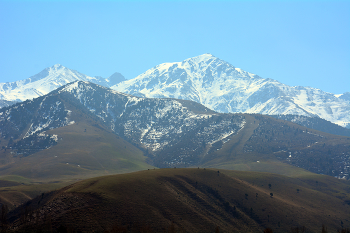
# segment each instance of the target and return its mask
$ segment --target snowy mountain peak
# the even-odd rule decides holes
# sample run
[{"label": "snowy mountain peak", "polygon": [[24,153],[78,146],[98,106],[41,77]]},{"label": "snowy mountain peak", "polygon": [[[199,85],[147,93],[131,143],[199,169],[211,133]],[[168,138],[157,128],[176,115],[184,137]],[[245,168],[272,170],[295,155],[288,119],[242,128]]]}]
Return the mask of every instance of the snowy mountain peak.
[{"label": "snowy mountain peak", "polygon": [[204,54],[190,58],[184,60],[184,62],[192,61],[198,63],[203,62],[207,62],[208,60],[215,59],[219,59],[217,58],[211,54],[210,53],[206,53]]},{"label": "snowy mountain peak", "polygon": [[[0,99],[8,101],[23,101],[27,99],[31,99],[47,94],[52,91],[62,86],[75,81],[86,81],[95,83],[100,85],[109,87],[118,83],[126,79],[120,74],[117,79],[114,76],[110,79],[105,79],[99,76],[91,77],[86,75],[70,69],[60,64],[56,64],[43,70],[37,74],[26,79],[10,83],[0,83]],[[0,108],[2,107],[0,104]]]},{"label": "snowy mountain peak", "polygon": [[205,54],[195,57],[189,58],[181,62],[165,63],[159,65],[149,70],[133,79],[125,81],[111,87],[118,91],[138,96],[154,98],[174,98],[191,100],[200,103],[213,110],[220,112],[234,112],[256,113],[272,115],[287,114],[308,116],[313,117],[317,116],[332,122],[343,126],[350,125],[350,106],[348,101],[342,98],[336,98],[333,94],[327,93],[315,88],[303,87],[291,87],[283,84],[275,80],[262,78],[256,75],[235,67],[227,62],[215,57],[211,54]]},{"label": "snowy mountain peak", "polygon": [[184,65],[195,67],[201,69],[206,69],[209,67],[214,68],[218,66],[223,65],[232,69],[236,68],[230,64],[229,63],[218,58],[212,55],[212,54],[207,53],[198,56],[186,59],[181,63]]},{"label": "snowy mountain peak", "polygon": [[207,53],[205,54],[194,57],[183,60],[185,61],[179,62],[173,62],[163,63],[145,72],[145,73],[160,72],[158,73],[170,72],[174,72],[174,71],[179,69],[192,70],[191,72],[205,70],[209,68],[214,68],[219,65],[223,64],[233,69],[234,69],[234,67],[228,63],[212,55],[212,54]]},{"label": "snowy mountain peak", "polygon": [[[131,80],[126,80],[120,73],[115,73],[106,79],[98,76],[90,77],[65,67],[60,64],[56,64],[27,79],[11,83],[0,83],[0,100],[8,105],[11,101],[21,101],[41,96],[68,83],[76,81],[86,81],[112,88],[117,91],[136,96],[154,98],[173,98],[191,100],[199,103],[213,110],[220,112],[229,112],[256,113],[272,115],[301,115],[313,117],[317,116],[342,126],[350,127],[350,93],[337,96],[312,87],[290,87],[275,80],[262,78],[256,75],[235,67],[227,62],[207,53],[178,62],[163,63],[150,69]],[[0,103],[0,107],[5,106]]]},{"label": "snowy mountain peak", "polygon": [[[71,69],[69,69],[64,66],[60,64],[56,64],[43,70],[42,72],[48,72],[49,74],[58,73],[56,72],[62,73],[62,72],[70,70]],[[33,75],[36,76],[38,75]]]},{"label": "snowy mountain peak", "polygon": [[49,68],[57,69],[55,70],[62,68],[66,68],[60,64],[56,64],[51,67]]}]

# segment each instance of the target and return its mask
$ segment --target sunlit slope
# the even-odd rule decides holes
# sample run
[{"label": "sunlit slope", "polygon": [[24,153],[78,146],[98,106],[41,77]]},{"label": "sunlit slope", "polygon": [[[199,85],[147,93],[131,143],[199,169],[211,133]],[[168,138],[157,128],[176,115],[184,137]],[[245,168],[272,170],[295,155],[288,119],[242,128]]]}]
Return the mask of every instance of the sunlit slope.
[{"label": "sunlit slope", "polygon": [[[33,210],[27,217],[34,223],[20,221],[20,208],[10,215],[13,222],[12,228],[25,230],[34,229],[56,229],[61,226],[68,230],[73,230],[85,232],[91,231],[124,230],[128,232],[160,232],[174,229],[189,232],[214,232],[217,227],[223,232],[262,232],[267,226],[277,232],[289,232],[292,228],[305,226],[308,232],[320,232],[323,223],[331,232],[350,226],[349,218],[350,206],[346,204],[349,200],[349,182],[329,180],[320,175],[306,178],[290,178],[274,174],[253,172],[214,170],[200,168],[184,169],[153,169],[132,173],[94,178],[82,181],[52,193],[45,194],[33,200],[28,206]],[[329,186],[331,191],[323,192],[325,186]],[[331,193],[336,190],[339,194]],[[50,222],[47,218],[50,213]]]}]

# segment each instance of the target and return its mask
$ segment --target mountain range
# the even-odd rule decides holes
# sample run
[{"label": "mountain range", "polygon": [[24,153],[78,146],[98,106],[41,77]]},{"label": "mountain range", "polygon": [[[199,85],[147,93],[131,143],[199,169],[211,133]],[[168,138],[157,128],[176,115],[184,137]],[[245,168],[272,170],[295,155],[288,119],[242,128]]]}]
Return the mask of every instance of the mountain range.
[{"label": "mountain range", "polygon": [[[87,76],[59,65],[55,65],[28,79],[12,83],[1,84],[0,132],[0,196],[1,212],[0,227],[2,231],[27,232],[89,232],[93,231],[114,232],[207,232],[230,231],[253,232],[271,230],[285,232],[317,232],[326,230],[325,225],[332,233],[348,227],[350,160],[350,130],[330,122],[321,118],[302,100],[312,93],[315,106],[320,106],[320,114],[324,114],[329,100],[334,102],[336,107],[328,106],[333,111],[341,112],[349,101],[349,94],[333,95],[316,89],[288,87],[273,80],[267,80],[233,67],[209,54],[179,62],[160,65],[132,80],[127,80],[117,72],[107,79]],[[255,113],[241,113],[244,106],[265,105],[260,110],[268,109],[266,102],[271,103],[270,116]],[[344,122],[341,114],[327,114]],[[235,96],[240,85],[248,89]],[[280,99],[280,107],[276,107],[275,99]],[[232,100],[228,98],[232,83]],[[238,113],[230,113],[235,106]],[[280,109],[285,109],[284,113],[276,113]],[[291,98],[282,98],[286,93]],[[219,106],[221,110],[211,110]]]},{"label": "mountain range", "polygon": [[73,81],[88,81],[111,88],[118,91],[140,97],[157,98],[174,98],[195,101],[215,111],[225,113],[257,113],[271,115],[298,115],[321,118],[344,127],[350,127],[350,109],[349,92],[337,96],[312,87],[290,87],[275,80],[262,78],[257,75],[242,70],[210,54],[205,54],[187,59],[181,62],[163,63],[149,70],[133,79],[127,80],[120,74],[116,73],[106,79],[99,77],[90,77],[57,64],[44,70],[38,74],[27,79],[10,83],[0,83],[0,107],[8,106],[17,101],[22,101],[44,95],[57,88]]},{"label": "mountain range", "polygon": [[200,56],[187,59],[181,62],[165,63],[159,65],[149,70],[133,79],[122,82],[111,87],[114,89],[126,93],[138,96],[157,98],[174,98],[191,100],[200,103],[214,111],[226,113],[257,113],[271,115],[300,115],[312,117],[318,117],[346,127],[350,122],[350,105],[345,93],[338,98],[334,95],[315,88],[307,87],[290,87],[275,80],[262,78],[256,75],[235,67],[228,63],[210,54],[205,54]]},{"label": "mountain range", "polygon": [[[34,177],[50,177],[52,171],[63,171],[67,169],[72,173],[87,173],[99,170],[106,172],[115,172],[117,167],[125,169],[131,167],[135,169],[152,165],[156,167],[187,167],[200,166],[244,170],[248,168],[253,170],[285,173],[292,172],[295,166],[317,173],[326,174],[348,179],[349,175],[349,137],[336,136],[307,128],[294,123],[259,114],[243,114],[217,113],[194,101],[174,99],[136,97],[88,82],[77,81],[59,88],[43,96],[0,109],[1,157],[0,175],[20,175]],[[125,155],[137,150],[146,157],[134,157]],[[38,161],[45,161],[45,165],[38,166]],[[116,144],[125,146],[125,148],[112,146]],[[84,137],[89,143],[80,142]],[[122,151],[120,155],[116,155],[115,151]],[[61,158],[52,157],[53,153]],[[119,142],[112,142],[117,137]]]},{"label": "mountain range", "polygon": [[[177,99],[137,97],[86,81],[76,81],[58,88],[45,95],[0,109],[0,202],[3,206],[0,227],[17,232],[45,232],[54,229],[58,232],[88,232],[93,231],[116,232],[173,232],[177,231],[204,232],[208,230],[255,232],[270,228],[284,233],[293,228],[293,232],[319,232],[323,223],[332,232],[349,226],[347,215],[349,211],[350,137],[334,135],[305,127],[291,121],[318,124],[335,129],[334,124],[315,121],[304,116],[286,115],[290,121],[283,120],[276,116],[240,113],[218,113],[194,101]],[[6,206],[11,210],[6,218]]]},{"label": "mountain range", "polygon": [[39,73],[26,79],[14,82],[0,83],[0,100],[3,102],[0,102],[0,107],[8,106],[16,102],[19,102],[39,97],[44,95],[66,84],[76,81],[87,81],[98,84],[103,86],[110,87],[122,81],[126,80],[121,74],[116,72],[108,78],[103,78],[99,76],[93,77],[88,76],[77,71],[69,69],[59,64],[53,66],[43,70]]}]

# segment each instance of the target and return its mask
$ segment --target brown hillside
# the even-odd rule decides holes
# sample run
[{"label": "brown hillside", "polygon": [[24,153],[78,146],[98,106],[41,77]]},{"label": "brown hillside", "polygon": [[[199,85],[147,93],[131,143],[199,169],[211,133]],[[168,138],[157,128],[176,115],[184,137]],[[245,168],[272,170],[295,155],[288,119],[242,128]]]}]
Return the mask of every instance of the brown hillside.
[{"label": "brown hillside", "polygon": [[312,177],[290,178],[274,174],[265,173],[202,169],[193,168],[191,169],[153,169],[139,172],[94,178],[79,182],[55,192],[44,194],[36,198],[12,212],[10,219],[12,223],[11,229],[18,231],[41,230],[68,230],[72,232],[173,232],[214,232],[218,229],[222,232],[261,232],[268,227],[277,232],[290,232],[292,228],[303,227],[309,232],[320,232],[323,223],[331,233],[338,229],[350,227],[350,206],[346,204],[349,199],[349,182],[336,180],[327,176],[316,175]]}]

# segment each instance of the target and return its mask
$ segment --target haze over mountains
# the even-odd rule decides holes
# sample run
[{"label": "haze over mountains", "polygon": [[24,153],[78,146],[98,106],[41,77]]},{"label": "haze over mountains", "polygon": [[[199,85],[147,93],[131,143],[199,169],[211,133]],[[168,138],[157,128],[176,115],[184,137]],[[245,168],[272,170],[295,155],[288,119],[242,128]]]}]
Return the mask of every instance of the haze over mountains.
[{"label": "haze over mountains", "polygon": [[14,103],[6,101],[22,101],[43,95],[63,85],[76,80],[88,81],[108,87],[118,91],[140,97],[159,98],[173,98],[191,100],[202,104],[212,110],[225,113],[231,112],[254,113],[273,115],[300,115],[312,117],[319,117],[345,127],[350,127],[350,111],[349,92],[338,96],[315,88],[307,87],[290,87],[275,80],[262,78],[256,75],[242,70],[210,54],[205,54],[187,59],[181,62],[169,63],[163,63],[130,80],[126,80],[119,74],[113,75],[107,79],[99,77],[90,77],[64,67],[60,65],[55,65],[28,79],[11,83],[0,84],[0,107]]}]

